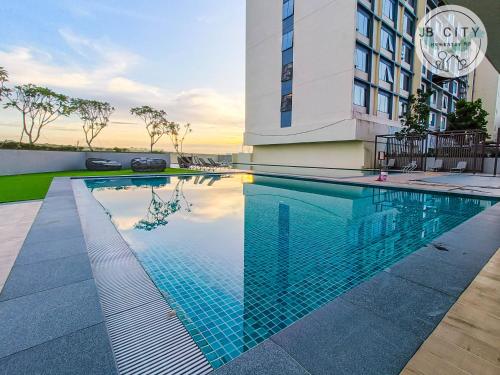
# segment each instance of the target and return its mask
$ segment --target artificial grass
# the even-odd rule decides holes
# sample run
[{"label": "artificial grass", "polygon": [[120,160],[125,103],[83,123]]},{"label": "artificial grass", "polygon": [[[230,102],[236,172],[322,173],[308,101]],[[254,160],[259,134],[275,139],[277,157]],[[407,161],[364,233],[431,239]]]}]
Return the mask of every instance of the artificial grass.
[{"label": "artificial grass", "polygon": [[[44,198],[54,177],[105,176],[127,175],[138,174],[152,174],[150,173],[137,173],[130,170],[108,171],[91,171],[83,170],[26,174],[7,176],[0,176],[0,203],[4,203],[11,202],[29,200],[36,200]],[[160,174],[170,174],[193,173],[192,170],[173,168],[168,168]]]}]

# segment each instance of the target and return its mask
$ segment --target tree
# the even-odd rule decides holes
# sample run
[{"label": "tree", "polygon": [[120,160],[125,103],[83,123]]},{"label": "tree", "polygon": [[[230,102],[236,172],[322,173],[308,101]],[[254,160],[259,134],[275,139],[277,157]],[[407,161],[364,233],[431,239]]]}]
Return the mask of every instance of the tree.
[{"label": "tree", "polygon": [[169,122],[167,119],[167,113],[163,110],[158,110],[153,108],[149,106],[143,106],[141,107],[135,107],[130,110],[131,114],[135,115],[142,119],[146,126],[146,129],[150,138],[150,150],[152,153],[154,145],[168,132],[168,126]]},{"label": "tree", "polygon": [[183,147],[184,141],[188,133],[192,131],[190,123],[188,123],[182,126],[180,124],[173,122],[169,122],[168,127],[168,133],[170,137],[173,146],[175,150],[178,155],[183,156]]},{"label": "tree", "polygon": [[57,93],[47,88],[38,86],[31,84],[17,86],[7,94],[7,103],[3,106],[6,108],[14,108],[21,112],[22,116],[22,123],[23,127],[20,142],[21,142],[24,134],[28,135],[29,144],[32,145],[37,142],[40,137],[42,129],[62,116],[68,117],[73,110],[68,96]]},{"label": "tree", "polygon": [[430,112],[429,100],[433,93],[432,91],[425,92],[419,88],[417,91],[417,95],[410,95],[408,106],[406,113],[401,116],[400,119],[403,129],[396,134],[406,136],[412,135],[417,136],[423,136],[427,131]]},{"label": "tree", "polygon": [[111,115],[115,109],[107,102],[101,102],[96,100],[72,99],[72,105],[73,109],[79,116],[83,123],[83,128],[86,142],[90,150],[93,151],[92,144],[93,141],[108,124]]},{"label": "tree", "polygon": [[481,130],[487,133],[487,122],[486,118],[489,113],[482,108],[482,100],[478,99],[475,101],[469,102],[464,99],[456,101],[455,112],[448,115],[448,128],[451,130],[465,130],[474,129]]},{"label": "tree", "polygon": [[8,74],[6,70],[2,67],[0,65],[0,101],[2,101],[2,97],[8,93],[9,91],[5,86],[5,84],[8,80]]}]

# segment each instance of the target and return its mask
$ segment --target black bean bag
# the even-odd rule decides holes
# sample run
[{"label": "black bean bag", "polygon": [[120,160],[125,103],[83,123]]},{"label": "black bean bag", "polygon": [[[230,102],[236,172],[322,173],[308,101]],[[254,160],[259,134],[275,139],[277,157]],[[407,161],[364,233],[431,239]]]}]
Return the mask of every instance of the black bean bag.
[{"label": "black bean bag", "polygon": [[94,171],[106,171],[121,170],[122,166],[119,162],[105,159],[97,158],[89,158],[87,159],[86,160],[86,166],[87,170]]},{"label": "black bean bag", "polygon": [[161,172],[165,170],[167,166],[166,161],[162,159],[150,158],[134,158],[131,162],[131,167],[133,171],[138,172]]}]

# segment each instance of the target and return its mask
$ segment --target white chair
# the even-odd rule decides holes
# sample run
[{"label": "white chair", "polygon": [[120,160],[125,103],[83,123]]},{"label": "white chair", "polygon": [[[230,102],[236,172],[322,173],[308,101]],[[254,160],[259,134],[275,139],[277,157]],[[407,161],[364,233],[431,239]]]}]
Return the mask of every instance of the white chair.
[{"label": "white chair", "polygon": [[465,171],[467,167],[467,162],[465,161],[460,161],[456,164],[458,165],[454,168],[451,168],[451,172],[454,172],[461,173]]}]

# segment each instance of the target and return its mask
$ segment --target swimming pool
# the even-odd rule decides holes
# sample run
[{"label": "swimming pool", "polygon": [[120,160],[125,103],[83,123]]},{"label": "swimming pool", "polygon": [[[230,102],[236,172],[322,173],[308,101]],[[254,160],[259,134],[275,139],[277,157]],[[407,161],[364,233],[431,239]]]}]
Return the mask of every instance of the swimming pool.
[{"label": "swimming pool", "polygon": [[94,196],[102,205],[153,281],[162,292],[213,367],[219,367],[309,313],[378,273],[491,205],[495,202],[475,198],[363,187],[245,174],[145,178],[94,179],[85,181]]}]

